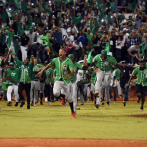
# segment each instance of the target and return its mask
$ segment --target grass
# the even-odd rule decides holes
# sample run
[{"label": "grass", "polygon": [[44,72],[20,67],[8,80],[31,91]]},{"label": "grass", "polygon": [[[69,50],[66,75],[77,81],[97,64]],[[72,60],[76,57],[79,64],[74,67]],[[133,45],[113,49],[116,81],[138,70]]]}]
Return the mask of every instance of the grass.
[{"label": "grass", "polygon": [[19,107],[15,108],[14,106],[15,102],[13,102],[13,106],[11,107],[6,106],[8,102],[0,102],[1,106],[0,121],[0,138],[67,138],[104,139],[113,139],[136,140],[147,140],[147,118],[142,118],[130,117],[130,115],[137,114],[147,114],[147,102],[145,105],[144,111],[140,111],[140,104],[133,102],[128,102],[126,107],[123,107],[121,102],[115,103],[110,103],[109,107],[105,105],[100,107],[97,111],[92,102],[88,102],[83,106],[79,106],[82,110],[77,110],[77,114],[78,114],[76,119],[72,119],[69,106],[65,107],[61,106],[60,102],[55,102],[50,106],[46,103],[42,106],[38,103],[36,107],[33,107],[29,110],[26,109],[26,105],[22,108]]}]

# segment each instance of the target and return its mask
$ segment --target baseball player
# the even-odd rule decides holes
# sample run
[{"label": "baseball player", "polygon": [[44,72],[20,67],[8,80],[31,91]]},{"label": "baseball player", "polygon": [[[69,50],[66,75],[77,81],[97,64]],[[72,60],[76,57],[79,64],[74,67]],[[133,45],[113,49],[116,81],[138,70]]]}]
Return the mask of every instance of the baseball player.
[{"label": "baseball player", "polygon": [[54,85],[53,92],[55,96],[55,97],[59,97],[60,95],[61,90],[63,87],[65,94],[66,92],[66,99],[68,100],[71,110],[72,114],[72,118],[76,118],[76,117],[73,106],[73,102],[70,92],[70,77],[74,75],[74,65],[71,60],[66,57],[66,53],[64,49],[60,49],[59,52],[59,57],[53,59],[42,71],[37,74],[37,76],[41,77],[44,71],[49,68],[55,68],[56,70],[56,74],[55,81]]},{"label": "baseball player", "polygon": [[18,106],[18,97],[19,99],[18,90],[18,82],[20,79],[20,70],[18,68],[14,68],[14,64],[15,63],[11,62],[9,64],[8,74],[7,72],[8,83],[10,84],[8,87],[7,92],[7,96],[8,102],[7,106],[12,106],[11,98],[11,94],[14,89],[14,93],[16,102],[15,106]]},{"label": "baseball player", "polygon": [[[95,95],[95,90],[96,76],[96,72],[94,71],[88,71],[86,75],[88,76],[89,79],[90,77],[91,88],[90,86],[91,96],[92,98],[94,93]],[[100,98],[98,97],[96,97],[95,102],[95,107],[98,108],[99,108],[100,104]]]},{"label": "baseball player", "polygon": [[53,69],[49,68],[50,69],[46,70],[46,77],[47,77],[45,81],[45,94],[48,99],[48,104],[51,105],[50,97],[50,93],[51,93],[53,98],[52,87],[52,81],[53,73]]},{"label": "baseball player", "polygon": [[[74,70],[75,68],[74,73],[74,75],[70,77],[71,81],[71,87],[72,97],[74,109],[75,114],[76,113],[77,99],[77,92],[76,88],[77,86],[76,81],[76,77],[78,69],[86,70],[87,69],[91,70],[91,68],[87,66],[85,66],[77,62],[74,62],[74,58],[75,58],[73,54],[69,54],[68,57],[73,63],[74,65]],[[84,64],[85,62],[87,57],[84,57]]]},{"label": "baseball player", "polygon": [[140,62],[140,66],[134,69],[134,70],[131,77],[130,78],[129,82],[128,83],[125,88],[127,88],[130,84],[131,81],[133,77],[134,76],[136,75],[137,76],[137,80],[135,84],[136,84],[136,93],[138,98],[142,99],[141,104],[140,110],[143,110],[143,106],[145,101],[145,97],[147,90],[147,73],[146,60],[144,59],[143,58]]},{"label": "baseball player", "polygon": [[[0,70],[2,70],[1,67],[3,67],[7,62],[9,58],[10,53],[11,55],[12,50],[10,49],[5,59],[1,56],[0,57]],[[2,75],[0,75],[0,88],[2,86]],[[1,110],[1,105],[0,107],[0,112]],[[1,90],[2,89],[0,89],[0,90]]]},{"label": "baseball player", "polygon": [[109,88],[108,88],[110,81],[112,67],[115,66],[115,67],[120,69],[121,71],[121,75],[122,73],[122,71],[115,58],[111,56],[107,56],[107,51],[103,50],[100,52],[102,53],[95,56],[93,61],[91,65],[91,66],[95,65],[97,68],[98,69],[94,71],[97,71],[96,75],[97,79],[95,86],[95,95],[96,97],[100,97],[101,100],[102,96],[102,92],[101,92],[103,87],[107,88],[106,89],[107,96],[106,94],[107,105],[109,105]]},{"label": "baseball player", "polygon": [[[34,64],[33,71],[31,77],[31,104],[32,106],[37,103],[38,99],[38,90],[40,85],[40,81],[38,77],[36,77],[37,74],[44,66],[40,64],[37,64],[37,59],[34,59]],[[33,89],[34,91],[35,102],[33,99]]]},{"label": "baseball player", "polygon": [[33,61],[29,61],[29,59],[27,58],[22,62],[19,60],[18,60],[16,56],[12,53],[12,56],[17,66],[20,67],[20,82],[18,88],[18,93],[21,100],[21,104],[20,107],[24,107],[23,106],[25,103],[25,99],[22,93],[23,89],[24,91],[24,88],[27,96],[27,109],[30,109],[30,98],[31,82],[31,77],[34,64],[34,56],[31,56],[31,60]]},{"label": "baseball player", "polygon": [[111,81],[109,89],[109,93],[111,100],[112,98],[112,94],[111,93],[113,87],[114,99],[114,104],[116,102],[117,92],[118,81],[120,80],[120,70],[118,69],[114,69],[111,75]]}]

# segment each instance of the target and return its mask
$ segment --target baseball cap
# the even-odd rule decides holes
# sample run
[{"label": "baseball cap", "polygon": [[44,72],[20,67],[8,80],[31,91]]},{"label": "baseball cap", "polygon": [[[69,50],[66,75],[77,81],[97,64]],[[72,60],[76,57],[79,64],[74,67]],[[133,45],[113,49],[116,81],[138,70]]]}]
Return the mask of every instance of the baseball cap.
[{"label": "baseball cap", "polygon": [[112,56],[112,52],[110,52],[106,55]]},{"label": "baseball cap", "polygon": [[125,31],[129,31],[128,30],[127,28],[123,28],[123,32]]},{"label": "baseball cap", "polygon": [[107,55],[107,51],[106,50],[102,50],[101,53],[102,54]]},{"label": "baseball cap", "polygon": [[14,64],[15,63],[11,62],[10,61],[9,66],[14,66]]},{"label": "baseball cap", "polygon": [[33,30],[34,28],[32,25],[29,29],[29,30]]},{"label": "baseball cap", "polygon": [[68,57],[74,58],[76,57],[72,54],[69,54]]},{"label": "baseball cap", "polygon": [[72,31],[69,29],[67,29],[67,33],[70,33]]}]

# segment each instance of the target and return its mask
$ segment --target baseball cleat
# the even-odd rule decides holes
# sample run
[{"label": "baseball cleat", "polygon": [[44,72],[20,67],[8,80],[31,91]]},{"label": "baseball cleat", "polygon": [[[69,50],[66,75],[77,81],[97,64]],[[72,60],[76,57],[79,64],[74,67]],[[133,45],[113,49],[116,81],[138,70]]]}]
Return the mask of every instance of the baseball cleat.
[{"label": "baseball cleat", "polygon": [[20,107],[24,107],[23,106],[25,103],[26,102],[21,102],[21,103]]},{"label": "baseball cleat", "polygon": [[140,98],[137,98],[137,103],[140,103]]},{"label": "baseball cleat", "polygon": [[143,111],[143,107],[140,107],[140,110]]},{"label": "baseball cleat", "polygon": [[12,106],[12,102],[10,102],[6,105],[8,106]]},{"label": "baseball cleat", "polygon": [[97,97],[99,97],[99,93],[95,92],[97,93],[93,94]]},{"label": "baseball cleat", "polygon": [[80,110],[80,108],[76,108],[76,110]]},{"label": "baseball cleat", "polygon": [[62,105],[65,105],[66,101],[65,102],[65,98],[62,98]]},{"label": "baseball cleat", "polygon": [[27,105],[27,109],[30,109],[30,105]]},{"label": "baseball cleat", "polygon": [[104,102],[102,102],[102,105],[104,105]]},{"label": "baseball cleat", "polygon": [[18,105],[18,102],[16,102],[15,107],[19,106]]},{"label": "baseball cleat", "polygon": [[99,106],[98,103],[97,105],[96,103],[95,106],[98,110]]},{"label": "baseball cleat", "polygon": [[72,116],[72,118],[76,118],[76,115],[73,111]]},{"label": "baseball cleat", "polygon": [[123,106],[126,106],[126,102],[123,102]]},{"label": "baseball cleat", "polygon": [[40,105],[43,105],[43,103],[44,102],[40,101]]}]

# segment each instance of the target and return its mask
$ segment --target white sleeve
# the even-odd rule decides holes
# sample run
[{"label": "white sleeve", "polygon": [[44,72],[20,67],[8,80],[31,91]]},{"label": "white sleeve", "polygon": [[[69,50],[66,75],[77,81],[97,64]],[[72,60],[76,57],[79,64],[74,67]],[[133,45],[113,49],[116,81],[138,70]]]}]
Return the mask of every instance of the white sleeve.
[{"label": "white sleeve", "polygon": [[81,42],[79,42],[79,45],[82,49],[83,46]]},{"label": "white sleeve", "polygon": [[74,36],[71,36],[70,41],[73,42],[74,40]]},{"label": "white sleeve", "polygon": [[75,42],[73,42],[73,46],[75,47]]},{"label": "white sleeve", "polygon": [[116,72],[114,69],[112,76],[113,74],[113,78],[115,76],[115,72]]}]

